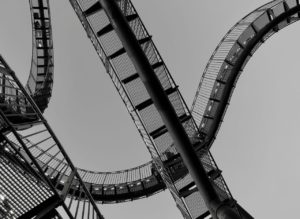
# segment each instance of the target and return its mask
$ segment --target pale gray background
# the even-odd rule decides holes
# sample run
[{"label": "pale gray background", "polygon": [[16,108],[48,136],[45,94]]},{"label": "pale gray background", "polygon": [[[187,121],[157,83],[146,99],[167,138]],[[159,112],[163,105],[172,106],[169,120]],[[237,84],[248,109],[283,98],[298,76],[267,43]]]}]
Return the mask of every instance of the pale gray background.
[{"label": "pale gray background", "polygon": [[[300,165],[299,154],[299,136],[298,129],[300,105],[299,100],[300,87],[298,86],[300,78],[298,67],[300,24],[296,23],[274,36],[258,50],[245,69],[239,81],[219,134],[212,148],[212,152],[234,197],[256,218],[295,218],[299,203],[299,193],[300,175],[297,169]],[[77,167],[97,170],[114,170],[128,168],[138,165],[151,159],[122,102],[105,72],[91,44],[67,0],[51,0],[54,38],[55,58],[55,78],[53,96],[45,115],[47,119]],[[132,0],[155,42],[189,106],[191,104],[203,70],[209,58],[219,41],[232,25],[249,12],[267,1],[253,0],[229,0],[225,1],[201,0]],[[25,84],[30,66],[31,54],[31,30],[28,0],[1,0],[0,9],[0,51],[20,78]],[[164,192],[149,198],[124,204],[99,206],[105,218],[169,218],[178,219],[182,218],[168,192]]]}]

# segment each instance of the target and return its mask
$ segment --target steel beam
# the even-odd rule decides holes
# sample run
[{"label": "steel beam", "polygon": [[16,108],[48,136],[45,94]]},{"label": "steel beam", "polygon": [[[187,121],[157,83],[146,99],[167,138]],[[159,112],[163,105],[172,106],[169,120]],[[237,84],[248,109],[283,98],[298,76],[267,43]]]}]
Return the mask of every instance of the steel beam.
[{"label": "steel beam", "polygon": [[155,74],[145,54],[139,44],[126,19],[115,1],[109,0],[98,0],[108,16],[113,27],[121,41],[127,53],[134,65],[151,98],[170,134],[175,144],[177,150],[180,154],[194,181],[209,210],[214,218],[223,219],[235,219],[240,218],[231,207],[226,204],[221,202],[208,177],[199,159],[196,154],[190,141],[184,129],[177,116],[175,111],[163,89],[163,88],[159,80]]}]

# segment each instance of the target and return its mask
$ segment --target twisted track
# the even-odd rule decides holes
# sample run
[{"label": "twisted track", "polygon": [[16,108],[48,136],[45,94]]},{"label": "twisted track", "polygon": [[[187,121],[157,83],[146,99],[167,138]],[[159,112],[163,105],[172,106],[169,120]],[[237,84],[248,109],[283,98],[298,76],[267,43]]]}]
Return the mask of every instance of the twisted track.
[{"label": "twisted track", "polygon": [[[209,215],[204,203],[200,206],[194,204],[203,202],[174,145],[152,102],[144,88],[128,56],[100,4],[97,0],[69,0],[72,5],[128,110],[142,137],[152,157],[153,161],[131,169],[113,172],[95,172],[82,169],[75,169],[49,126],[7,65],[2,58],[2,76],[7,82],[2,91],[4,98],[1,103],[2,115],[4,122],[2,132],[8,155],[19,150],[22,162],[17,164],[30,167],[31,161],[35,166],[30,174],[41,176],[55,193],[63,191],[73,199],[94,199],[102,203],[111,203],[132,200],[152,195],[166,188],[170,189],[175,200],[184,217],[191,218],[204,218]],[[261,44],[276,32],[298,20],[300,8],[298,0],[276,0],[261,6],[243,18],[232,27],[220,42],[209,61],[203,75],[192,106],[191,115],[177,87],[131,2],[127,0],[118,0],[118,4],[136,36],[147,57],[164,88],[194,146],[195,150],[199,157],[221,199],[233,200],[231,195],[209,151],[225,114],[232,92],[239,76],[248,61]],[[32,96],[40,110],[44,111],[48,104],[51,95],[53,72],[53,57],[51,33],[50,14],[46,15],[44,6],[37,0],[31,0],[31,6],[33,29],[33,55],[31,72],[25,90]],[[72,182],[69,186],[66,193],[66,185],[70,177]]]}]

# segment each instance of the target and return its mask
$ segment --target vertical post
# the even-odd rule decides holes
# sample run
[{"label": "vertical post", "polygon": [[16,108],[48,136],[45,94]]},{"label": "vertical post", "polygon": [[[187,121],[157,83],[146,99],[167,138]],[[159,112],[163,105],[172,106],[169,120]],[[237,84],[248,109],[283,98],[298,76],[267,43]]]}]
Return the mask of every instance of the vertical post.
[{"label": "vertical post", "polygon": [[2,72],[1,75],[2,73],[1,77],[2,75],[1,86],[2,86],[1,89],[1,96],[3,99],[4,100],[1,99],[2,102],[3,100],[3,104],[5,101],[5,82],[6,84],[5,79],[5,73]]},{"label": "vertical post", "polygon": [[214,218],[223,219],[237,219],[239,218],[232,208],[224,203],[221,202],[209,179],[208,178],[204,169],[196,154],[188,137],[184,129],[177,116],[175,111],[163,89],[161,84],[154,72],[146,56],[140,46],[128,23],[117,4],[116,1],[110,0],[99,0],[103,8],[108,16],[113,27],[121,41],[136,70],[145,86],[151,98],[170,134],[175,144],[177,150],[180,154],[194,181],[209,210]]}]

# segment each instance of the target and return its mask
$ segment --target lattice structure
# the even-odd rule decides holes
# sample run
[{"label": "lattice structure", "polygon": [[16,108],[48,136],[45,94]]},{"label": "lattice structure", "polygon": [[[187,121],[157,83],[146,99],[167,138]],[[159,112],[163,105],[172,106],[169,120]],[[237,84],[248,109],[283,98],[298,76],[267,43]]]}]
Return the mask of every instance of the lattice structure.
[{"label": "lattice structure", "polygon": [[[189,190],[194,184],[192,179],[182,163],[181,159],[173,144],[173,140],[170,135],[150,97],[136,71],[136,70],[111,24],[106,14],[102,9],[101,5],[98,0],[91,1],[79,0],[77,1],[70,1],[83,25],[107,71],[125,104],[145,143],[160,173],[181,211],[187,217],[196,218],[207,214],[207,209],[205,205],[200,204],[204,202],[197,202],[201,197],[197,190],[192,190],[193,192],[181,194],[181,190]],[[146,55],[163,88],[174,108],[184,128],[196,150],[198,150],[199,158],[206,166],[208,172],[219,172],[213,180],[223,184],[219,189],[223,191],[220,199],[227,193],[227,200],[232,198],[221,175],[209,152],[206,150],[201,150],[202,133],[199,132],[177,87],[143,24],[131,2],[127,0],[120,0],[118,4],[123,14],[126,18],[141,47]],[[197,212],[191,215],[190,211]]]},{"label": "lattice structure", "polygon": [[[1,158],[3,162],[2,170],[8,170],[2,173],[2,183],[7,186],[4,192],[8,196],[13,200],[13,203],[22,203],[20,207],[12,205],[12,209],[21,218],[30,218],[34,216],[43,216],[47,217],[47,213],[52,214],[53,209],[61,205],[66,214],[71,218],[76,218],[79,213],[84,218],[92,217],[103,218],[88,190],[82,180],[73,164],[45,119],[44,119],[34,101],[26,92],[16,77],[14,73],[1,56],[0,59],[0,76],[2,84],[9,85],[9,90],[4,89],[1,94],[3,98],[1,101],[3,105],[0,112],[1,136],[2,148],[9,153],[4,155]],[[36,178],[35,182],[28,183],[29,179],[21,178],[15,165],[4,165],[10,154],[16,162]],[[30,189],[34,190],[35,196],[31,196],[24,200],[23,194],[27,194]],[[15,196],[12,190],[18,191],[19,186],[24,187],[24,183],[28,185],[26,189],[19,191]],[[17,105],[10,107],[6,106],[12,98]],[[10,184],[18,177],[22,180],[19,184]],[[44,197],[38,198],[43,193],[45,193]],[[37,154],[35,148],[40,148]],[[51,152],[52,156],[46,154]],[[51,171],[48,167],[52,167]],[[70,198],[67,198],[70,193]],[[54,171],[58,170],[61,172]]]},{"label": "lattice structure", "polygon": [[53,54],[53,46],[52,37],[51,18],[50,13],[49,0],[30,0],[30,7],[32,23],[32,44],[33,50],[31,64],[31,69],[27,83],[26,90],[33,98],[41,111],[43,112],[47,107],[51,97],[53,81],[53,65],[54,61]]},{"label": "lattice structure", "polygon": [[276,0],[268,3],[258,8],[243,18],[233,26],[223,38],[213,53],[205,69],[195,97],[193,103],[191,111],[194,118],[201,131],[206,137],[207,146],[211,146],[223,119],[232,93],[238,77],[243,70],[248,61],[255,52],[262,44],[266,40],[275,33],[290,24],[299,20],[299,15],[297,12],[299,9],[299,1],[295,0]]},{"label": "lattice structure", "polygon": [[[1,218],[31,218],[36,216],[47,218],[61,218],[62,211],[70,218],[103,218],[94,201],[101,203],[117,203],[147,197],[168,188],[184,218],[212,218],[187,169],[175,147],[172,139],[141,79],[108,17],[98,0],[69,0],[122,99],[142,138],[152,157],[152,161],[131,169],[109,172],[92,171],[76,168],[74,166],[42,114],[50,101],[53,79],[53,50],[49,4],[49,0],[30,0],[33,34],[33,52],[31,70],[25,90],[4,60],[0,57],[0,214]],[[151,38],[130,0],[116,0],[118,5],[159,80],[191,142],[197,155],[221,201],[228,201],[235,207],[236,211],[244,215],[244,211],[235,203],[215,162],[209,151],[226,111],[234,87],[241,72],[250,58],[263,42],[272,35],[288,25],[299,20],[300,6],[298,0],[275,0],[258,8],[243,18],[232,27],[220,42],[209,61],[203,75],[190,112]],[[55,210],[60,206],[60,211]]]},{"label": "lattice structure", "polygon": [[32,211],[38,206],[48,202],[55,197],[53,192],[41,181],[36,180],[30,173],[26,172],[22,166],[13,158],[14,154],[10,150],[8,147],[5,147],[5,152],[2,152],[0,158],[0,169],[1,177],[0,181],[1,189],[1,195],[6,198],[3,198],[3,203],[7,199],[5,206],[9,206],[7,211],[1,210],[7,214],[2,215],[4,219],[6,215],[7,218],[14,218],[8,216],[10,212],[14,217],[18,218],[21,216],[28,215]]}]

